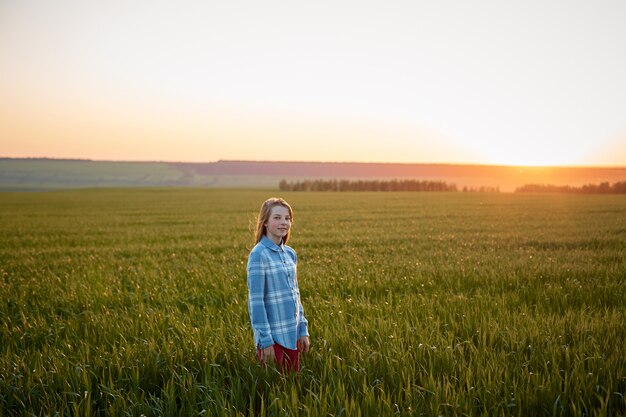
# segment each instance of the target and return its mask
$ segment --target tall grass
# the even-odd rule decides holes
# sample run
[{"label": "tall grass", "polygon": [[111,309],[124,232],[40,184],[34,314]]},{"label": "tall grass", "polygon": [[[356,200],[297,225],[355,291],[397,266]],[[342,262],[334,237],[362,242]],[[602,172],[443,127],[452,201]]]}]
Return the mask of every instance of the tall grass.
[{"label": "tall grass", "polygon": [[3,193],[0,203],[0,415],[146,415],[262,416],[511,415],[625,415],[626,380],[626,200],[619,196],[387,193],[283,193],[296,211],[291,245],[298,251],[300,288],[312,335],[312,351],[303,357],[303,369],[297,377],[280,375],[276,370],[259,368],[255,360],[247,312],[245,264],[252,241],[251,225],[260,203],[275,191],[150,189],[142,190],[91,190],[45,193]]}]

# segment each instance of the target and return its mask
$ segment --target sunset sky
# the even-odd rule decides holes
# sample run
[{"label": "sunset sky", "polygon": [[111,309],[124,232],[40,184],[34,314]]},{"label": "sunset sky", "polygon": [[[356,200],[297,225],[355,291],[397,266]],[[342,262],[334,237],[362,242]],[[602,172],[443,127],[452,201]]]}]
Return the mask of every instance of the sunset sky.
[{"label": "sunset sky", "polygon": [[529,1],[297,1],[64,1],[4,0],[0,2],[0,157],[37,157],[210,162],[222,159],[263,160],[462,163],[536,165],[626,165],[626,4],[623,0]]}]

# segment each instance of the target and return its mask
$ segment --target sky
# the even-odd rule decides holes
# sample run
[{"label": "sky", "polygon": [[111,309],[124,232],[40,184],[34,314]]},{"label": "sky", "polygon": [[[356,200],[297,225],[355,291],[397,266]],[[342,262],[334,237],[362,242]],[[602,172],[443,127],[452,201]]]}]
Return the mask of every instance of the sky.
[{"label": "sky", "polygon": [[370,1],[365,0],[269,1],[71,1],[1,0],[0,5],[0,157],[72,158],[107,160],[210,162],[220,160],[267,160],[540,165],[593,165],[626,166],[626,1],[620,0],[566,0]]}]

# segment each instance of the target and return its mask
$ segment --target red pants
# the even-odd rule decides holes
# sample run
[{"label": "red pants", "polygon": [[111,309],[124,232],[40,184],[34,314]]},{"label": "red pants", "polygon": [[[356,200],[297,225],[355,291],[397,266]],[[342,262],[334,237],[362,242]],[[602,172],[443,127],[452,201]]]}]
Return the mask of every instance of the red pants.
[{"label": "red pants", "polygon": [[[276,366],[281,372],[296,371],[300,370],[299,350],[294,350],[288,349],[276,343],[272,346],[274,346]],[[262,349],[257,349],[257,356],[259,360],[263,363],[261,359],[261,353]]]}]

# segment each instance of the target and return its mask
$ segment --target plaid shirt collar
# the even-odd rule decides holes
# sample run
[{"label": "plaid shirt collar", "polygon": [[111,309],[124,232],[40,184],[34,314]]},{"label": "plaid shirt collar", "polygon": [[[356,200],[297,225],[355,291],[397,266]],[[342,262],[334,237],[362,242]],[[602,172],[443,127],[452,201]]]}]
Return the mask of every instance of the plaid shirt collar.
[{"label": "plaid shirt collar", "polygon": [[277,252],[280,251],[284,251],[284,244],[281,239],[281,243],[280,245],[276,245],[273,241],[266,236],[264,235],[261,240],[260,243],[261,243],[266,247],[272,250]]}]

